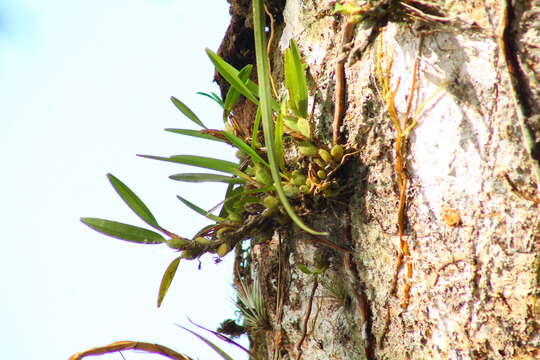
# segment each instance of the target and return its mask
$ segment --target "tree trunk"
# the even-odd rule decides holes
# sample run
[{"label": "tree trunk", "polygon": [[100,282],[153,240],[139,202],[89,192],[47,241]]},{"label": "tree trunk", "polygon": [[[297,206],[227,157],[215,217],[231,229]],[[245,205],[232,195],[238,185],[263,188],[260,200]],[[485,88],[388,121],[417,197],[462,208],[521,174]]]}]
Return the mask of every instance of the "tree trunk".
[{"label": "tree trunk", "polygon": [[[282,84],[282,54],[292,38],[297,42],[309,72],[310,100],[314,110],[310,120],[318,140],[331,144],[336,90],[336,61],[343,60],[345,75],[345,113],[340,133],[343,142],[358,152],[345,170],[347,189],[335,200],[322,201],[305,210],[304,219],[315,228],[331,232],[327,243],[288,225],[275,230],[269,241],[252,241],[249,269],[253,277],[259,277],[272,329],[249,334],[258,359],[534,359],[539,357],[539,281],[540,215],[539,208],[540,108],[538,103],[540,63],[540,2],[493,0],[475,1],[371,1],[363,10],[364,18],[354,26],[350,41],[343,47],[342,38],[347,16],[333,13],[333,0],[289,0],[268,2],[276,20],[272,53],[272,66],[277,84]],[[419,122],[398,136],[393,120],[411,123],[414,117]],[[328,268],[320,275],[307,275],[298,267]],[[238,10],[232,6],[233,19],[238,22]],[[398,112],[392,115],[392,98]],[[383,82],[387,79],[390,83],[385,93]],[[229,53],[242,50],[227,46]],[[242,26],[251,26],[247,17]]]}]

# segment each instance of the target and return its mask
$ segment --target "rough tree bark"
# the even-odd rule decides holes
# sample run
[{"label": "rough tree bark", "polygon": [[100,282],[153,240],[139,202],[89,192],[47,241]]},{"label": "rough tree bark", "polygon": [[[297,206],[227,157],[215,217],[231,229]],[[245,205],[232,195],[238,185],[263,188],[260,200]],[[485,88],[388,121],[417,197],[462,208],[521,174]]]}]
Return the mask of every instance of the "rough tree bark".
[{"label": "rough tree bark", "polygon": [[[259,276],[271,322],[271,330],[251,334],[253,348],[260,359],[538,359],[540,346],[539,256],[540,242],[538,163],[540,156],[539,86],[540,76],[540,2],[500,0],[450,1],[370,1],[378,15],[355,25],[351,42],[342,48],[342,28],[347,18],[333,13],[333,0],[286,0],[269,2],[276,24],[272,54],[274,77],[281,83],[281,54],[293,38],[298,44],[310,72],[310,101],[315,103],[312,123],[319,140],[331,142],[336,85],[335,66],[337,58],[345,59],[346,99],[342,135],[344,140],[360,152],[346,170],[350,192],[336,200],[314,204],[303,218],[316,229],[330,231],[328,240],[347,251],[338,251],[288,225],[276,230],[268,241],[253,242],[249,270]],[[410,98],[412,113],[425,106],[404,144],[403,158],[407,180],[406,191],[402,195],[396,165],[396,131],[383,98],[376,67],[378,56],[387,64],[394,59],[388,75],[399,116],[404,116]],[[230,1],[236,29],[250,28],[248,1]],[[231,39],[238,42],[234,29],[227,33],[221,53],[226,58],[243,53],[253,56],[249,44],[231,45]],[[297,265],[319,266],[328,263],[328,269],[317,277],[300,272]],[[415,62],[418,57],[418,90],[411,91]],[[403,237],[399,237],[399,204],[404,204]],[[522,130],[526,127],[533,140],[529,155]],[[378,36],[382,36],[383,53],[378,52]]]}]

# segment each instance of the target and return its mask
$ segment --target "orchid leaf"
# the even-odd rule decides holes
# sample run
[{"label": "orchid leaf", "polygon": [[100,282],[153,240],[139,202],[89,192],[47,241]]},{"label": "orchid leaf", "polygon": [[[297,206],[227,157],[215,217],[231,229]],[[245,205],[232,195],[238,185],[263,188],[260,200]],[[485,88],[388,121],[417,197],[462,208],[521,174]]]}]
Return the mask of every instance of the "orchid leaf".
[{"label": "orchid leaf", "polygon": [[284,129],[284,124],[283,117],[282,113],[279,113],[275,124],[275,131],[276,157],[281,171],[285,171],[284,145],[283,141]]},{"label": "orchid leaf", "polygon": [[178,129],[168,128],[164,130],[166,131],[183,135],[195,137],[205,139],[222,142],[224,142],[223,140],[219,138],[207,133],[203,133],[203,132],[199,130],[183,129]]},{"label": "orchid leaf", "polygon": [[244,184],[246,181],[240,178],[214,174],[194,173],[183,173],[169,176],[170,179],[179,181],[196,183],[203,182],[219,182],[233,184]]},{"label": "orchid leaf", "polygon": [[81,222],[88,226],[94,230],[108,236],[122,240],[142,244],[159,244],[167,241],[161,235],[153,231],[135,226],[103,219],[86,217],[87,218],[81,218]]},{"label": "orchid leaf", "polygon": [[300,271],[308,275],[317,275],[321,274],[327,270],[327,267],[319,267],[311,269],[306,266],[307,265],[302,264],[298,264],[297,267]]},{"label": "orchid leaf", "polygon": [[260,129],[260,124],[261,118],[260,107],[258,107],[256,112],[255,119],[253,126],[252,134],[251,147],[254,149],[262,147],[258,140],[259,133]]},{"label": "orchid leaf", "polygon": [[138,196],[127,186],[112,174],[107,174],[107,177],[117,193],[132,210],[138,216],[145,222],[149,225],[159,230],[162,229],[161,228],[154,216],[148,208]]},{"label": "orchid leaf", "polygon": [[179,256],[172,261],[168,266],[162,278],[158,294],[157,305],[158,309],[160,307],[165,296],[173,280],[180,262],[182,256]]},{"label": "orchid leaf", "polygon": [[138,155],[138,156],[151,159],[170,162],[187,165],[210,169],[235,175],[241,174],[238,164],[224,160],[218,159],[199,156],[189,155],[176,155],[168,157],[163,157],[147,155]]},{"label": "orchid leaf", "polygon": [[[227,188],[223,202],[225,204],[226,202],[230,197],[233,193],[234,189],[235,189],[234,184],[230,183]],[[225,206],[222,206],[222,207],[219,214],[220,217],[225,218],[228,216],[228,212]]]},{"label": "orchid leaf", "polygon": [[285,84],[288,90],[291,107],[299,117],[307,118],[308,97],[307,84],[305,73],[304,66],[301,62],[301,59],[298,48],[295,42],[291,39],[289,47],[285,52],[284,60],[285,74]]},{"label": "orchid leaf", "polygon": [[205,210],[191,202],[184,198],[178,195],[177,194],[177,198],[183,203],[191,209],[203,216],[207,217],[207,218],[217,222],[221,222],[225,220],[225,219],[215,215]]},{"label": "orchid leaf", "polygon": [[253,162],[261,163],[268,167],[270,166],[267,161],[262,158],[255,150],[245,143],[245,142],[228,131],[224,131],[223,133],[226,138],[235,146],[240,150],[247,154],[252,158]]},{"label": "orchid leaf", "polygon": [[222,100],[217,94],[213,92],[209,93],[201,92],[197,92],[197,94],[208,97],[209,98],[216,102],[220,107],[225,108],[224,102]]},{"label": "orchid leaf", "polygon": [[202,122],[189,107],[175,97],[171,97],[171,100],[176,107],[187,117],[195,123],[200,126],[204,128],[206,128],[206,127]]},{"label": "orchid leaf", "polygon": [[304,136],[305,138],[310,139],[311,137],[311,130],[310,125],[307,119],[305,118],[299,118],[296,125],[300,134]]},{"label": "orchid leaf", "polygon": [[289,116],[285,116],[287,117],[284,117],[284,125],[289,129],[299,134],[301,134],[300,130],[298,126],[298,119]]},{"label": "orchid leaf", "polygon": [[218,55],[209,49],[206,49],[206,52],[218,72],[222,75],[225,80],[241,94],[254,103],[258,105],[258,101],[253,92],[242,80],[239,76],[239,71],[229,64]]},{"label": "orchid leaf", "polygon": [[[231,86],[226,96],[224,104],[224,109],[228,111],[232,111],[232,110],[237,103],[239,98],[241,94],[236,88]],[[238,75],[239,79],[245,83],[249,80],[254,65],[248,64],[243,68],[239,71]]]},{"label": "orchid leaf", "polygon": [[[245,85],[239,77],[239,71],[229,64],[218,55],[209,49],[206,49],[207,54],[217,70],[229,84],[237,89],[241,94],[254,103],[258,104],[257,97],[259,93],[259,86],[249,79]],[[271,99],[271,106],[275,111],[279,111],[279,104],[273,99]]]}]

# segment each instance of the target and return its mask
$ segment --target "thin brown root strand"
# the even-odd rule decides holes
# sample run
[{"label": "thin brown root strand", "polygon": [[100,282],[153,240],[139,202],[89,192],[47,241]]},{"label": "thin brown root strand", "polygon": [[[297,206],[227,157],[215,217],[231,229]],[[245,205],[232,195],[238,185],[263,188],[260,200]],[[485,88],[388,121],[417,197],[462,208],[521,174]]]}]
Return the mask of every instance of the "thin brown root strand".
[{"label": "thin brown root strand", "polygon": [[352,251],[344,248],[320,236],[309,236],[311,237],[306,237],[305,239],[314,244],[321,244],[329,248],[331,248],[337,251],[342,254],[346,255],[354,253]]},{"label": "thin brown root strand", "polygon": [[406,197],[407,185],[408,179],[405,174],[403,170],[403,162],[400,151],[398,151],[402,149],[396,149],[396,158],[396,170],[398,177],[398,183],[400,192],[398,209],[397,220],[398,230],[398,234],[400,241],[401,251],[403,255],[407,256],[409,255],[408,248],[404,239],[405,231],[405,219]]},{"label": "thin brown root strand", "polygon": [[419,66],[420,55],[420,51],[421,47],[420,47],[418,56],[416,58],[413,69],[412,82],[411,88],[409,94],[407,101],[407,105],[404,124],[406,126],[408,125],[407,122],[410,118],[411,113],[412,109],[412,105],[414,100],[414,94],[415,94],[419,84],[418,83],[418,79],[417,75]]},{"label": "thin brown root strand", "polygon": [[385,320],[385,321],[382,332],[381,331],[381,336],[378,343],[379,345],[379,349],[382,349],[384,344],[391,320],[391,314],[390,305],[388,302],[386,306],[387,312]]},{"label": "thin brown root strand", "polygon": [[[281,324],[282,322],[285,297],[284,298],[285,293],[284,270],[285,266],[284,261],[284,251],[281,236],[278,236],[279,243],[278,248],[278,255],[279,259],[278,264],[278,282],[276,300],[276,323]],[[275,360],[279,358],[279,351],[281,347],[281,329],[274,329],[273,342],[274,350],[272,356],[272,360]]]},{"label": "thin brown root strand", "polygon": [[305,319],[304,318],[303,329],[303,334],[298,344],[297,345],[298,354],[296,358],[296,360],[300,360],[302,357],[303,352],[302,347],[304,341],[307,336],[308,326],[309,319],[311,314],[314,297],[315,294],[319,283],[317,277],[315,277],[314,282],[310,296],[308,307]]},{"label": "thin brown root strand", "polygon": [[394,274],[391,285],[391,289],[390,294],[395,295],[397,291],[397,285],[399,274],[400,269],[403,264],[403,254],[400,252],[398,255],[395,269]]},{"label": "thin brown root strand", "polygon": [[383,49],[382,38],[381,33],[377,55],[377,64],[376,69],[379,82],[382,89],[382,97],[385,104],[389,116],[396,130],[395,153],[395,159],[394,166],[399,193],[399,200],[397,218],[397,234],[399,237],[400,247],[393,279],[391,284],[391,294],[395,296],[397,292],[397,285],[401,266],[407,264],[406,282],[401,304],[402,307],[407,307],[409,303],[410,297],[411,280],[413,275],[413,268],[409,261],[410,252],[407,240],[405,237],[405,215],[407,199],[407,193],[408,177],[405,170],[405,163],[406,141],[409,134],[416,125],[419,116],[426,102],[417,108],[413,116],[412,116],[415,98],[419,85],[418,73],[420,62],[422,42],[420,44],[417,56],[413,68],[412,81],[406,104],[406,114],[400,119],[395,103],[395,98],[399,87],[400,81],[399,77],[394,89],[390,87],[392,64],[392,59],[387,60],[388,63],[384,71],[382,63],[385,56]]},{"label": "thin brown root strand", "polygon": [[335,145],[340,143],[340,130],[345,112],[346,88],[345,67],[345,63],[347,58],[344,54],[344,49],[348,43],[352,40],[353,32],[356,22],[350,19],[348,19],[343,26],[342,35],[342,39],[335,66],[335,76],[336,80],[335,91],[335,104],[333,124],[333,137],[332,143]]},{"label": "thin brown root strand", "polygon": [[[270,34],[267,45],[267,52],[269,59],[270,57],[275,31],[274,33],[274,20],[273,16],[269,11],[266,5],[264,5],[264,11],[269,18],[270,20]],[[274,96],[277,98],[279,98],[273,78],[272,74],[272,70],[270,68],[269,76],[270,82]]]},{"label": "thin brown root strand", "polygon": [[[435,22],[441,22],[446,23],[451,22],[452,18],[446,17],[437,16],[430,14],[426,13],[417,8],[410,5],[402,1],[398,3],[410,11],[416,16],[422,19]],[[418,1],[415,2],[422,4],[422,2]],[[424,5],[426,4],[425,2]]]},{"label": "thin brown root strand", "polygon": [[400,303],[401,308],[405,309],[408,307],[410,300],[410,295],[411,283],[409,282],[408,281],[405,285],[404,289],[404,293],[401,304]]}]

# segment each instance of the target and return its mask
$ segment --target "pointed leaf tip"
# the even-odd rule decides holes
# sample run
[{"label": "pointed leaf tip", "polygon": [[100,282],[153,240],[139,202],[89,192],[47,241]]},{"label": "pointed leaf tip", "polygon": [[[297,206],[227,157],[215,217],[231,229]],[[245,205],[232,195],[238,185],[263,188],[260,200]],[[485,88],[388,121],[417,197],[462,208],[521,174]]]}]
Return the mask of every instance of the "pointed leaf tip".
[{"label": "pointed leaf tip", "polygon": [[170,162],[199,167],[237,175],[241,173],[239,170],[239,164],[219,159],[210,158],[206,157],[190,155],[174,155],[169,157],[165,157],[146,155],[138,155],[138,156],[151,159]]},{"label": "pointed leaf tip", "polygon": [[206,128],[206,127],[193,111],[186,105],[182,102],[173,96],[172,95],[170,99],[177,108],[179,110],[189,119],[198,125],[204,128]]},{"label": "pointed leaf tip", "polygon": [[206,48],[206,52],[211,61],[214,65],[216,69],[227,82],[233,87],[241,94],[254,103],[258,105],[258,101],[255,95],[257,94],[258,90],[256,91],[255,87],[245,83],[239,76],[239,71],[227,62],[217,54],[210,50]]},{"label": "pointed leaf tip", "polygon": [[226,220],[209,212],[205,210],[177,194],[177,198],[184,204],[194,211],[198,213],[203,216],[207,217],[209,219],[217,222],[221,222]]},{"label": "pointed leaf tip", "polygon": [[184,173],[180,174],[170,175],[169,178],[177,181],[190,182],[220,182],[232,184],[245,184],[246,180],[238,178],[228,176],[212,174],[196,173]]},{"label": "pointed leaf tip", "polygon": [[107,176],[110,182],[115,190],[125,203],[131,208],[134,213],[146,223],[156,229],[161,230],[161,228],[153,214],[151,212],[141,199],[126,185],[113,175],[109,173]]},{"label": "pointed leaf tip", "polygon": [[165,131],[166,131],[182,135],[190,136],[204,139],[216,141],[220,142],[224,142],[223,140],[208,133],[203,132],[204,130],[179,129],[172,128],[166,128]]}]

